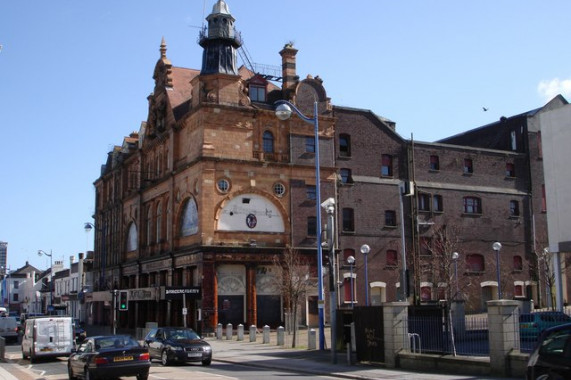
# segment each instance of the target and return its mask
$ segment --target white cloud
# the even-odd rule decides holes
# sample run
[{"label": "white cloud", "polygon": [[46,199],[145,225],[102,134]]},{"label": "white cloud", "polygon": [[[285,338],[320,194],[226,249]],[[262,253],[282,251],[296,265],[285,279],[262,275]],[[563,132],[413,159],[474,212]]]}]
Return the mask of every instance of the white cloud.
[{"label": "white cloud", "polygon": [[561,80],[559,78],[555,78],[550,80],[544,80],[539,83],[537,89],[539,94],[546,102],[550,100],[559,94],[563,95],[567,99],[571,99],[571,79],[567,79]]}]

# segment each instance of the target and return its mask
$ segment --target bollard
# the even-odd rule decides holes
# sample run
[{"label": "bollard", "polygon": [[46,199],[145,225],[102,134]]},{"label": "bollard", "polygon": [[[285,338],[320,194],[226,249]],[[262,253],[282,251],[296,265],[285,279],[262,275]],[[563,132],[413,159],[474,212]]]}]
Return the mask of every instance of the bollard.
[{"label": "bollard", "polygon": [[267,344],[270,343],[270,327],[266,325],[263,328],[263,344]]},{"label": "bollard", "polygon": [[310,329],[308,335],[308,349],[311,350],[315,350],[316,348],[316,330],[314,329]]},{"label": "bollard", "polygon": [[226,338],[227,340],[231,340],[232,338],[232,331],[233,327],[231,323],[228,323],[226,327]]},{"label": "bollard", "polygon": [[347,363],[350,365],[352,365],[352,352],[351,345],[350,343],[346,343],[346,347]]},{"label": "bollard", "polygon": [[280,346],[284,346],[285,344],[285,330],[283,326],[279,326],[277,329],[277,345]]},{"label": "bollard", "polygon": [[217,340],[221,340],[222,338],[222,324],[220,323],[218,323],[216,331],[216,336]]},{"label": "bollard", "polygon": [[243,341],[244,339],[244,326],[241,324],[238,325],[237,340],[239,341]]},{"label": "bollard", "polygon": [[250,338],[250,342],[255,342],[256,340],[256,327],[255,325],[251,325],[249,331]]}]

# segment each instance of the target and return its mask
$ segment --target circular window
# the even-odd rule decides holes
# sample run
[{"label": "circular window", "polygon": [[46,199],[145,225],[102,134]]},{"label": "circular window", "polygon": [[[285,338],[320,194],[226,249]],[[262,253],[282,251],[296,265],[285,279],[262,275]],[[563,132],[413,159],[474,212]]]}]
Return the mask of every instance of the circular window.
[{"label": "circular window", "polygon": [[230,184],[228,180],[226,179],[219,179],[217,183],[217,188],[220,192],[224,193],[228,192],[230,188]]},{"label": "circular window", "polygon": [[279,197],[283,196],[285,193],[285,186],[281,183],[277,182],[279,183],[275,183],[273,189],[275,195]]}]

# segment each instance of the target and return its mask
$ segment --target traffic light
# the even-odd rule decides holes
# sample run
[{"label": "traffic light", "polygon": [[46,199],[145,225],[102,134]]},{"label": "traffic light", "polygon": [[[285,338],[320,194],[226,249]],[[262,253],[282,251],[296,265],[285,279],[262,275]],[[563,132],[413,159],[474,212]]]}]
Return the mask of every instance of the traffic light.
[{"label": "traffic light", "polygon": [[124,290],[123,290],[119,292],[119,311],[127,311],[128,309],[128,291]]}]

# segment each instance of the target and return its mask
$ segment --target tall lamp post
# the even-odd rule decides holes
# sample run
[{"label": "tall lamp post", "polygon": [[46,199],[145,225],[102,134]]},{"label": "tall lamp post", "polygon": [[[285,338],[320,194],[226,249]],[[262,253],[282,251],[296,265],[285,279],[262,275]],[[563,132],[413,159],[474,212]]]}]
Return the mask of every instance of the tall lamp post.
[{"label": "tall lamp post", "polygon": [[351,302],[351,307],[353,310],[354,304],[354,293],[353,274],[353,269],[355,262],[355,257],[353,256],[349,256],[347,259],[347,263],[349,264],[350,268],[350,282]]},{"label": "tall lamp post", "polygon": [[[50,253],[48,253],[42,250],[38,250],[38,256],[40,256],[44,255],[49,257],[50,259],[50,281],[49,285],[50,293],[50,309],[53,309],[54,300],[53,299],[53,283],[54,279],[53,268],[53,255],[51,250],[50,249]],[[50,311],[52,310],[47,309]]]},{"label": "tall lamp post", "polygon": [[459,293],[458,274],[458,263],[459,253],[457,252],[453,252],[451,256],[452,259],[454,263],[454,275],[455,279],[456,291],[455,296],[452,298],[457,299]]},{"label": "tall lamp post", "polygon": [[100,246],[100,251],[101,261],[99,285],[100,290],[105,290],[105,272],[106,262],[105,245],[105,241],[104,230],[97,227],[92,223],[88,222],[84,222],[84,228],[87,234],[94,228],[97,232],[102,232],[102,240]]},{"label": "tall lamp post", "polygon": [[318,281],[318,308],[319,330],[319,344],[320,350],[325,350],[324,319],[324,304],[322,254],[321,235],[322,231],[321,220],[321,211],[320,172],[319,149],[318,120],[318,104],[316,100],[314,103],[314,112],[312,118],[306,116],[291,103],[281,99],[273,104],[276,105],[275,114],[277,118],[283,121],[289,119],[293,111],[304,121],[314,125],[315,152],[315,167],[316,189],[316,219],[317,229],[316,233],[317,239],[317,259]]},{"label": "tall lamp post", "polygon": [[327,241],[322,243],[322,247],[326,247],[329,251],[329,278],[330,282],[329,286],[330,298],[330,310],[331,356],[332,364],[337,364],[336,347],[337,337],[336,333],[337,319],[337,278],[337,266],[335,230],[335,198],[327,198],[320,206],[325,209],[328,217],[327,226]]},{"label": "tall lamp post", "polygon": [[497,277],[498,295],[498,299],[501,299],[502,297],[501,284],[500,279],[500,268],[499,253],[503,245],[499,242],[494,242],[492,246],[492,247],[496,254],[496,267]]},{"label": "tall lamp post", "polygon": [[369,306],[369,292],[368,271],[368,263],[367,265],[368,259],[368,253],[370,252],[370,248],[369,245],[365,244],[361,246],[360,250],[364,257],[365,280],[366,288],[365,287],[366,293],[365,306]]}]

